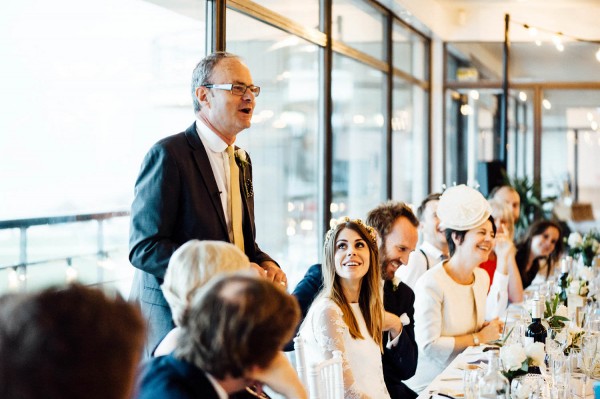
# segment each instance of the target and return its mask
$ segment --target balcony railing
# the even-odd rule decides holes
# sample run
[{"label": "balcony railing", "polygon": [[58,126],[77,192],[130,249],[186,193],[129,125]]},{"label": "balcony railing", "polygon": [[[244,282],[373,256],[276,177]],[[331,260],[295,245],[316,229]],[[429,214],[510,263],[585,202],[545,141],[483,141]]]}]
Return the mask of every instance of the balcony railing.
[{"label": "balcony railing", "polygon": [[[8,220],[0,220],[0,294],[4,291],[22,291],[65,282],[79,281],[85,284],[94,285],[118,284],[119,280],[127,280],[133,271],[127,260],[128,211],[112,211],[108,212],[51,216]],[[110,232],[106,232],[107,226],[111,227]],[[28,283],[34,279],[33,285]]]}]

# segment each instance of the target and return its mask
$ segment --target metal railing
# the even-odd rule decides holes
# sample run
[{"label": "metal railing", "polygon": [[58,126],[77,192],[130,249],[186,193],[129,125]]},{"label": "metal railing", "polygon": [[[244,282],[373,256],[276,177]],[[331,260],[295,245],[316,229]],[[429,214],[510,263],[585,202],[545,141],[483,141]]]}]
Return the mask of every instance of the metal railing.
[{"label": "metal railing", "polygon": [[[19,229],[19,258],[17,263],[5,264],[0,263],[0,272],[5,271],[9,271],[9,280],[13,278],[13,286],[17,283],[19,291],[26,291],[27,287],[27,277],[28,267],[35,266],[57,262],[64,262],[70,268],[75,259],[95,257],[99,263],[108,258],[110,253],[117,250],[106,248],[104,227],[106,221],[116,218],[129,217],[129,211],[124,211],[120,211],[50,216],[18,219],[10,220],[0,220],[0,230],[13,229]],[[94,221],[97,221],[96,240],[96,251],[93,253],[82,253],[72,254],[65,256],[29,261],[28,252],[28,232],[31,227],[64,224],[71,224]],[[98,266],[97,273],[96,284],[102,284],[104,281],[104,269]],[[67,273],[67,281],[69,277]]]}]

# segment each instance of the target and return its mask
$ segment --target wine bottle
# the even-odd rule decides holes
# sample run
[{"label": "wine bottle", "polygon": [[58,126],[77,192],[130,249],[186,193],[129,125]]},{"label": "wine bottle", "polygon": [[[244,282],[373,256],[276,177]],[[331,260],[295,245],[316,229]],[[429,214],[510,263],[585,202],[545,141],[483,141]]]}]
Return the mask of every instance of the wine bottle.
[{"label": "wine bottle", "polygon": [[478,399],[508,399],[509,395],[510,387],[508,379],[499,371],[499,361],[497,351],[488,351],[488,371],[484,376],[480,378],[478,385]]},{"label": "wine bottle", "polygon": [[[547,329],[542,323],[543,310],[539,300],[532,300],[532,323],[528,327],[525,333],[525,336],[533,339],[533,342],[540,342],[544,344],[546,343],[547,333]],[[528,371],[531,373],[540,374],[539,367],[535,366],[531,366]]]},{"label": "wine bottle", "polygon": [[559,284],[560,288],[559,297],[560,302],[566,306],[568,306],[568,287],[569,265],[570,261],[568,257],[561,260],[561,275],[559,279]]}]

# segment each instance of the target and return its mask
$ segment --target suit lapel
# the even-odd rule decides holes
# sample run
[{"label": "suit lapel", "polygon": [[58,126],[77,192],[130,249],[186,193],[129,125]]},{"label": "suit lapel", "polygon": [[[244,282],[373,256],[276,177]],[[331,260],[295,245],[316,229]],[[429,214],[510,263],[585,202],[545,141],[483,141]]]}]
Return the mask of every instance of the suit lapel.
[{"label": "suit lapel", "polygon": [[222,206],[219,189],[213,174],[211,165],[208,156],[196,130],[195,121],[194,124],[187,129],[185,133],[188,142],[193,149],[192,153],[210,198],[212,204],[224,230],[226,236],[228,236],[226,221]]}]

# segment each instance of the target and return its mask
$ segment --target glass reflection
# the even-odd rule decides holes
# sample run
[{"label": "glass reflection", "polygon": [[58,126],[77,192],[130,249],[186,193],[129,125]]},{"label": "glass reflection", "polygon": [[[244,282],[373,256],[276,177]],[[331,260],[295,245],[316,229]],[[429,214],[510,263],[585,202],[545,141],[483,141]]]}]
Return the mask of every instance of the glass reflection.
[{"label": "glass reflection", "polygon": [[333,0],[332,12],[333,18],[332,34],[334,39],[374,57],[378,59],[383,59],[383,16],[379,11],[363,0]]},{"label": "glass reflection", "polygon": [[428,168],[426,141],[428,129],[428,93],[419,87],[411,85],[397,78],[394,80],[392,126],[392,198],[398,200],[410,203],[418,203],[428,193],[425,184]]},{"label": "glass reflection", "polygon": [[333,130],[333,201],[331,205],[332,217],[336,218],[345,215],[364,218],[369,210],[378,204],[384,198],[383,183],[385,172],[382,157],[384,132],[383,105],[383,73],[341,55],[334,55],[332,82],[333,110],[332,120]]},{"label": "glass reflection", "polygon": [[310,264],[317,262],[320,250],[317,246],[317,173],[318,157],[317,144],[318,120],[318,63],[316,46],[232,10],[227,10],[227,49],[243,57],[251,71],[255,85],[261,86],[261,95],[257,100],[257,105],[251,128],[239,135],[237,143],[249,152],[252,158],[255,190],[255,214],[257,230],[257,241],[265,251],[279,261],[288,278],[289,287],[293,288]]}]

